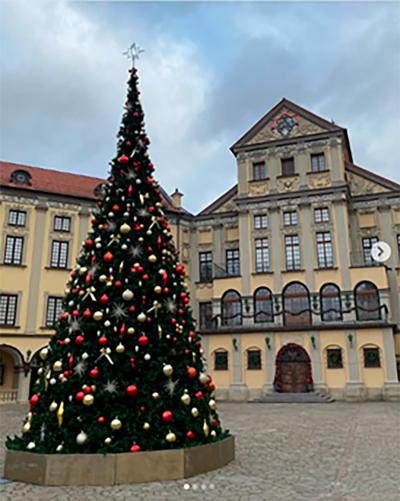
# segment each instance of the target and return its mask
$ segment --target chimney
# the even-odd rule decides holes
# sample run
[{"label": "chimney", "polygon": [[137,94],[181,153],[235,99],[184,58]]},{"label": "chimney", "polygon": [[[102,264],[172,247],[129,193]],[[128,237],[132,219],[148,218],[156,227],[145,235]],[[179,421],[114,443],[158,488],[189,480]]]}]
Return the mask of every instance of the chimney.
[{"label": "chimney", "polygon": [[183,196],[182,192],[181,194],[177,188],[176,188],[175,192],[171,195],[172,201],[173,199],[173,204],[175,208],[180,209],[181,207],[181,201]]}]

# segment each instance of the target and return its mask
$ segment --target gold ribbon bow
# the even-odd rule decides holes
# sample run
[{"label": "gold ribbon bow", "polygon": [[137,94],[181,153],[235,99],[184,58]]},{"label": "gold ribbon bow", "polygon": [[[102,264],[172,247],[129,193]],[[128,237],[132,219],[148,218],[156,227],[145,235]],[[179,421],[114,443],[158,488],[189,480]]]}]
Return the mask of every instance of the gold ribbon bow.
[{"label": "gold ribbon bow", "polygon": [[109,355],[111,353],[111,349],[107,347],[108,348],[104,347],[100,349],[101,354],[96,361],[96,362],[102,358],[103,356],[107,359],[109,363],[113,365],[114,363]]},{"label": "gold ribbon bow", "polygon": [[86,289],[86,293],[82,299],[85,300],[89,295],[91,299],[96,302],[96,298],[93,293],[94,292],[96,291],[95,287],[91,286],[93,287],[89,287]]},{"label": "gold ribbon bow", "polygon": [[161,305],[160,304],[156,299],[153,303],[153,307],[148,310],[147,309],[147,313],[149,313],[153,311],[154,309],[155,313],[155,318],[157,318],[158,314],[158,309],[159,309]]}]

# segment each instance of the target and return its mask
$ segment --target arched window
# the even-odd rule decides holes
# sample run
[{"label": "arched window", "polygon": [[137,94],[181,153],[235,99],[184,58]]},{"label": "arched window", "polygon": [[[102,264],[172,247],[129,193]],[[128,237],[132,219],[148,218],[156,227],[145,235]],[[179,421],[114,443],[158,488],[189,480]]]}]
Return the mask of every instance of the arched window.
[{"label": "arched window", "polygon": [[228,370],[228,352],[225,350],[221,350],[214,351],[214,370]]},{"label": "arched window", "polygon": [[285,325],[302,324],[310,324],[311,322],[310,303],[309,292],[306,286],[299,282],[292,282],[286,286],[283,292],[284,308],[284,321]]},{"label": "arched window", "polygon": [[242,324],[242,306],[241,297],[239,293],[233,290],[230,290],[225,293],[222,298],[222,325],[231,326],[236,326]]},{"label": "arched window", "polygon": [[334,284],[326,284],[321,287],[320,292],[321,315],[321,319],[325,322],[342,320],[343,316],[342,311],[340,289]]},{"label": "arched window", "polygon": [[377,287],[373,283],[366,281],[361,282],[355,287],[354,292],[356,312],[356,316],[357,320],[363,321],[380,320],[381,318],[379,295]]},{"label": "arched window", "polygon": [[254,319],[256,323],[273,322],[273,318],[272,313],[273,313],[272,302],[272,296],[271,292],[268,288],[264,287],[259,287],[254,293]]}]

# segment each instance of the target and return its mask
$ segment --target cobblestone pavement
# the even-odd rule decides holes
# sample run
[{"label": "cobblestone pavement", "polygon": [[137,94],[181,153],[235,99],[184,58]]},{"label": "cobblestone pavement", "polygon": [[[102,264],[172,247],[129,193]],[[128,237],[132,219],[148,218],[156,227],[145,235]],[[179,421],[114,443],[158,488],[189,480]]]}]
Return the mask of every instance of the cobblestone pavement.
[{"label": "cobblestone pavement", "polygon": [[[222,469],[186,480],[146,484],[133,484],[105,487],[42,487],[13,482],[0,486],[0,501],[68,501],[137,500],[141,501],[210,500],[247,501],[303,500],[400,501],[400,407],[398,403],[374,402],[352,404],[335,402],[331,404],[266,404],[222,403],[218,405],[223,424],[236,436],[236,460]],[[19,433],[26,405],[4,404],[0,408],[1,471],[3,471],[5,437],[10,434]]]}]

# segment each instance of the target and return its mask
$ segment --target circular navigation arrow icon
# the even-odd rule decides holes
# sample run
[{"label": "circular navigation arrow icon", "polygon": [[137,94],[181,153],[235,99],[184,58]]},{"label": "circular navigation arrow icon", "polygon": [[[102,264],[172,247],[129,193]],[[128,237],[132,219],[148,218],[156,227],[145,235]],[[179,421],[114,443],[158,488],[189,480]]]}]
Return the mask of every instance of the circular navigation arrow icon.
[{"label": "circular navigation arrow icon", "polygon": [[386,242],[382,241],[377,241],[379,242],[374,243],[371,248],[371,255],[374,260],[378,262],[382,263],[386,261],[390,258],[391,254],[391,247]]}]

